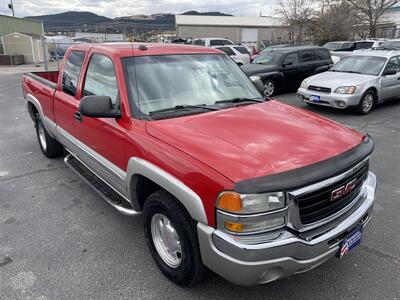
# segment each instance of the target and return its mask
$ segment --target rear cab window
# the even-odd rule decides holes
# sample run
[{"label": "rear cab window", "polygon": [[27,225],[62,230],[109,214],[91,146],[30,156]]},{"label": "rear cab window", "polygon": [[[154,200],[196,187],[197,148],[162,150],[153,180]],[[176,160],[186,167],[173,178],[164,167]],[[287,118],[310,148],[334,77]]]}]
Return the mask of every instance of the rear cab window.
[{"label": "rear cab window", "polygon": [[91,58],[87,68],[83,91],[83,96],[95,95],[98,96],[106,96],[110,97],[113,104],[116,104],[119,92],[115,70],[113,62],[110,58],[104,55],[100,54],[93,54]]},{"label": "rear cab window", "polygon": [[65,62],[62,78],[62,90],[63,92],[72,96],[75,96],[80,74],[82,67],[83,61],[85,56],[85,52],[81,51],[70,51]]}]

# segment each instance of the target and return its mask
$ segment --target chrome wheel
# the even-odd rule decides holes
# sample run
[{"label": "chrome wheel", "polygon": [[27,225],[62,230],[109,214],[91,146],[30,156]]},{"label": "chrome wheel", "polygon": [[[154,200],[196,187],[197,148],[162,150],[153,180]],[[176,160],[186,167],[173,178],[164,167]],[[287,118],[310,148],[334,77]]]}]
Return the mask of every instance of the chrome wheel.
[{"label": "chrome wheel", "polygon": [[267,80],[264,84],[264,94],[268,97],[273,95],[275,91],[275,86],[274,82],[273,82],[269,80]]},{"label": "chrome wheel", "polygon": [[366,95],[365,96],[362,103],[362,108],[364,112],[369,112],[371,109],[374,103],[374,96],[370,93]]},{"label": "chrome wheel", "polygon": [[38,129],[39,141],[44,151],[46,151],[47,147],[46,137],[45,134],[44,129],[41,123],[42,122],[38,122],[37,127],[38,125]]},{"label": "chrome wheel", "polygon": [[182,251],[180,239],[175,229],[168,218],[162,214],[158,213],[152,216],[151,223],[151,233],[153,242],[156,249],[158,253],[162,259],[166,264],[172,268],[178,268],[182,261]]}]

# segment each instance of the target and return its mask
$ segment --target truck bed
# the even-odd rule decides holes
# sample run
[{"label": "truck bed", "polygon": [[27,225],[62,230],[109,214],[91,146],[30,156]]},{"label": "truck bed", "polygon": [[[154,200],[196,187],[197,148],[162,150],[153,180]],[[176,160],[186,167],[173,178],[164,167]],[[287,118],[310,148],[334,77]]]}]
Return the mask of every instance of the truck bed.
[{"label": "truck bed", "polygon": [[57,86],[57,84],[59,76],[59,71],[41,71],[37,72],[33,72],[25,73],[24,75],[32,78],[38,81],[47,86],[55,89]]}]

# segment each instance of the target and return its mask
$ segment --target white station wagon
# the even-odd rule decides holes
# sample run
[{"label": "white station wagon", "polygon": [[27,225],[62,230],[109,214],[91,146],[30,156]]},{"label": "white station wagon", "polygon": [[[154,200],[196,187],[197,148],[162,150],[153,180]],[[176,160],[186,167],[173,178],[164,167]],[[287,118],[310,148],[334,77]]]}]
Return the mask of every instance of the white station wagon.
[{"label": "white station wagon", "polygon": [[302,83],[297,92],[298,98],[301,101],[311,105],[317,105],[328,106],[341,109],[352,108],[356,108],[358,113],[363,114],[367,114],[374,108],[376,104],[386,101],[400,98],[400,51],[374,50],[365,50],[345,57],[328,71],[306,78]]}]

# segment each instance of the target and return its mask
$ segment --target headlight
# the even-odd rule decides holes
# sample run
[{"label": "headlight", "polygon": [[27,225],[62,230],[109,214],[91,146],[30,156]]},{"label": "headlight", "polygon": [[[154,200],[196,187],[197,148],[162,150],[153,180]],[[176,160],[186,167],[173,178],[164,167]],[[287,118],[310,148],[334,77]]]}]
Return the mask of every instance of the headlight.
[{"label": "headlight", "polygon": [[340,94],[354,94],[354,93],[356,89],[356,87],[354,86],[341,86],[343,87],[339,87],[333,92]]},{"label": "headlight", "polygon": [[307,83],[304,79],[301,83],[300,87],[306,89],[307,89]]},{"label": "headlight", "polygon": [[249,76],[250,80],[254,81],[258,79],[261,80],[261,77],[259,76],[250,76],[250,78]]},{"label": "headlight", "polygon": [[285,217],[281,216],[282,217],[278,217],[259,221],[252,220],[250,217],[245,220],[237,221],[238,222],[230,221],[225,221],[224,224],[225,229],[234,233],[244,234],[257,233],[264,232],[268,230],[272,230],[283,226],[285,223]]},{"label": "headlight", "polygon": [[216,206],[220,209],[231,213],[242,214],[250,214],[266,212],[273,211],[279,209],[284,208],[286,204],[285,195],[283,192],[278,192],[258,194],[239,194],[235,192],[228,191],[221,193],[217,200]]}]

